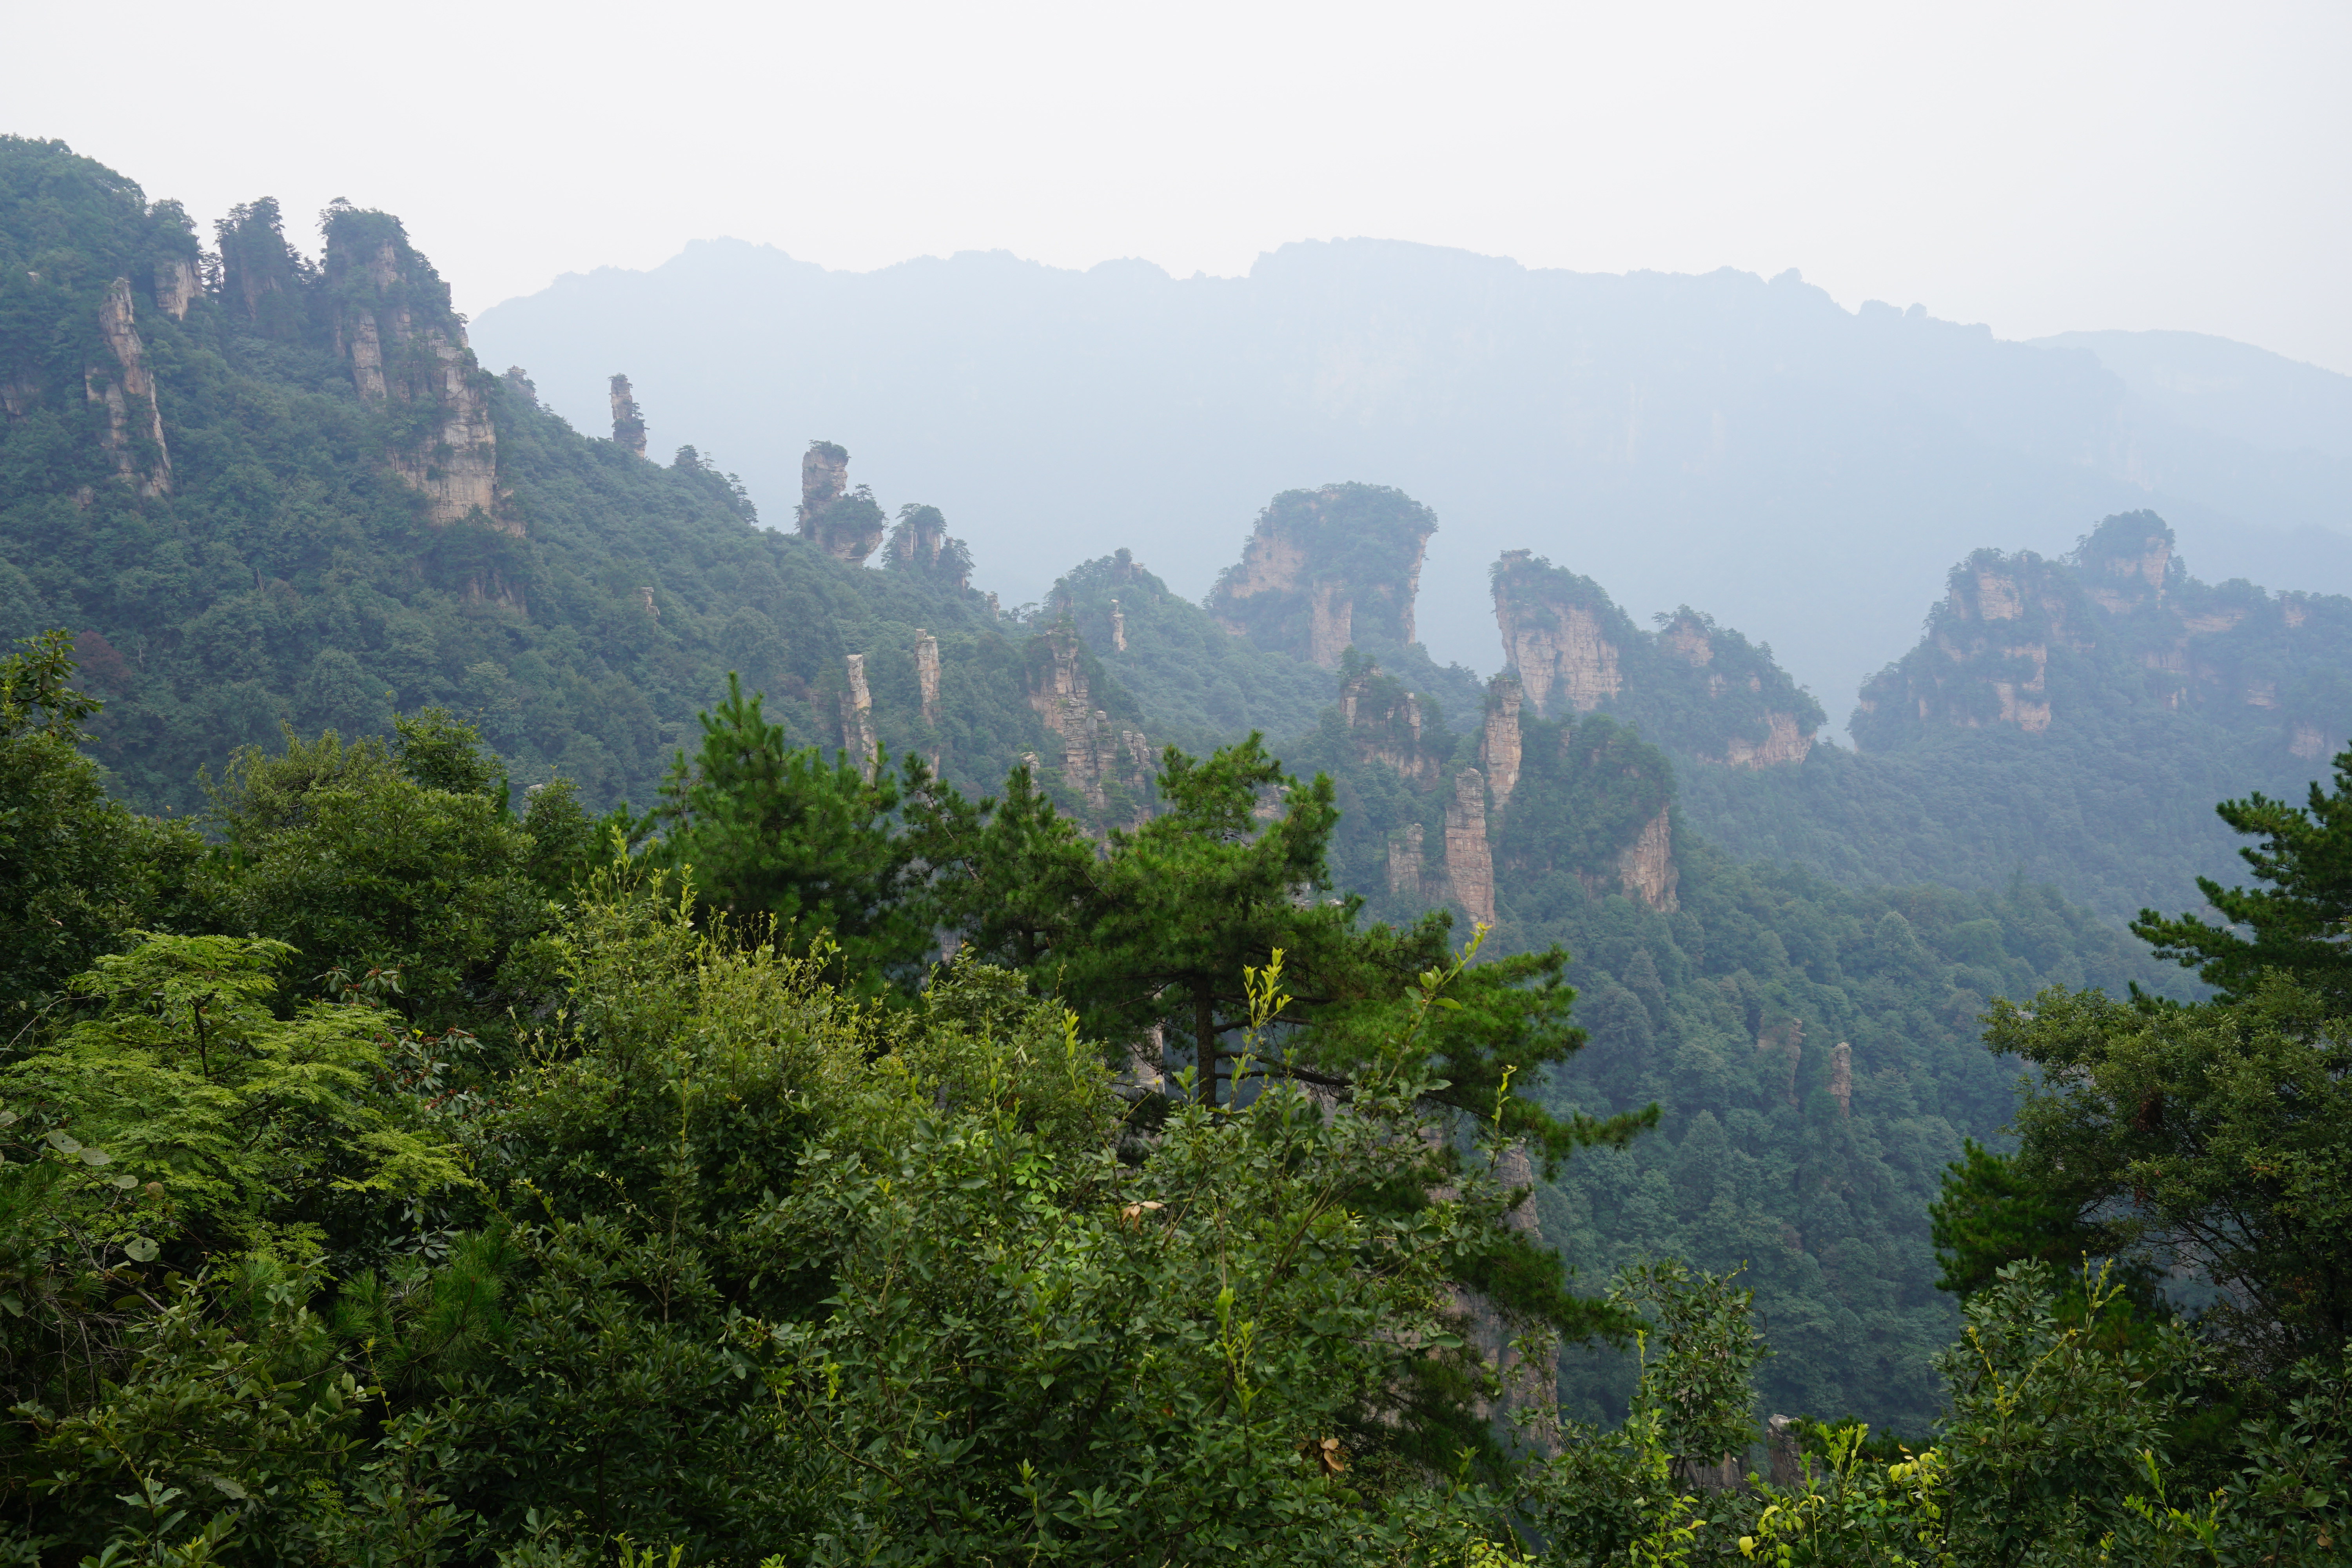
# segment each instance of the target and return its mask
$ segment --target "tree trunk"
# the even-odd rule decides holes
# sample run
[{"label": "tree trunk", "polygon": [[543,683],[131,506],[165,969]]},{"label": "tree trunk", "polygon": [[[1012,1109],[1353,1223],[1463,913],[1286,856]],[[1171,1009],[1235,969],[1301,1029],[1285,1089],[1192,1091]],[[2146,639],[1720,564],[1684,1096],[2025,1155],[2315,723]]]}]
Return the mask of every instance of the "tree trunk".
[{"label": "tree trunk", "polygon": [[1213,1108],[1217,1102],[1217,1045],[1213,1021],[1213,999],[1206,990],[1196,991],[1194,1001],[1196,1040],[1196,1058],[1201,1079],[1201,1095],[1203,1104]]}]

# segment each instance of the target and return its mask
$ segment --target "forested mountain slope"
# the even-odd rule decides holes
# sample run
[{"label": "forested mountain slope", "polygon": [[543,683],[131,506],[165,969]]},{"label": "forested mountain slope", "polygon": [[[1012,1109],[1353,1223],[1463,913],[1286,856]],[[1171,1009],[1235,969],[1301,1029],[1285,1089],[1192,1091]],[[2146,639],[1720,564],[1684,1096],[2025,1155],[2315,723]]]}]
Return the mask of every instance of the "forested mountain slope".
[{"label": "forested mountain slope", "polygon": [[[60,145],[6,139],[0,152],[0,637],[62,625],[77,632],[83,679],[108,701],[98,752],[131,800],[186,812],[203,803],[195,774],[241,745],[275,745],[279,725],[380,733],[394,711],[439,703],[478,722],[522,784],[565,773],[592,805],[649,800],[667,763],[737,669],[796,739],[923,753],[968,784],[994,784],[1024,752],[1043,753],[1079,805],[1111,775],[1142,776],[1139,713],[1081,654],[1026,636],[965,584],[968,562],[934,508],[904,507],[881,571],[861,569],[885,522],[870,493],[846,489],[846,453],[809,468],[798,533],[761,528],[740,487],[688,447],[664,466],[635,442],[587,439],[539,404],[527,375],[482,372],[436,272],[390,216],[341,205],[324,216],[324,262],[314,265],[288,244],[275,204],[257,201],[218,226],[216,258],[205,258],[184,213]],[[617,429],[635,420],[615,387]]]}]

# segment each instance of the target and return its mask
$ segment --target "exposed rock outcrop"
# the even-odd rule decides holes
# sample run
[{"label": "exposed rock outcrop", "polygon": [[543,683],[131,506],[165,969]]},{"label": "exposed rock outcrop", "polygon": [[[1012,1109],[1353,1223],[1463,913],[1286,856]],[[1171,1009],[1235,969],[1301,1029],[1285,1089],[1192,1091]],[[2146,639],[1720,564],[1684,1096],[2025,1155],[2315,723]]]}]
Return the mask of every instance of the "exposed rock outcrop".
[{"label": "exposed rock outcrop", "polygon": [[1418,697],[1397,681],[1381,674],[1376,665],[1360,656],[1340,689],[1339,710],[1360,759],[1380,763],[1423,788],[1437,784],[1442,765],[1437,752],[1423,740],[1423,717]]},{"label": "exposed rock outcrop", "polygon": [[1124,613],[1119,600],[1115,597],[1111,600],[1110,616],[1113,647],[1116,651],[1125,652],[1128,647],[1126,634]]},{"label": "exposed rock outcrop", "polygon": [[646,430],[639,406],[634,398],[632,386],[626,374],[615,374],[610,379],[609,386],[614,443],[642,459],[646,457]]},{"label": "exposed rock outcrop", "polygon": [[1494,867],[1487,835],[1485,776],[1476,768],[1465,768],[1455,775],[1454,797],[1446,808],[1444,821],[1444,857],[1449,896],[1475,921],[1491,926],[1496,919]]},{"label": "exposed rock outcrop", "polygon": [[490,377],[477,364],[444,281],[412,245],[396,217],[338,203],[327,213],[324,279],[336,351],[350,364],[355,387],[364,401],[387,407],[429,410],[422,429],[394,448],[389,463],[397,477],[425,497],[427,520],[437,527],[478,515],[491,526],[520,536],[520,523],[499,517],[496,440],[489,403]]},{"label": "exposed rock outcrop", "polygon": [[1328,668],[1338,668],[1348,647],[1388,648],[1416,641],[1413,604],[1427,541],[1438,526],[1433,512],[1387,486],[1345,484],[1279,494],[1260,515],[1240,562],[1219,576],[1207,605],[1225,629],[1269,650],[1291,653]]},{"label": "exposed rock outcrop", "polygon": [[1810,733],[1801,730],[1798,717],[1792,714],[1770,710],[1767,715],[1768,736],[1760,746],[1736,735],[1727,741],[1724,761],[1730,765],[1755,769],[1802,763],[1810,752],[1813,742]]},{"label": "exposed rock outcrop", "polygon": [[201,293],[203,286],[198,258],[193,255],[174,255],[159,258],[153,264],[152,288],[158,308],[176,321],[184,320],[188,308]]},{"label": "exposed rock outcrop", "polygon": [[865,668],[866,655],[853,653],[845,656],[845,689],[840,698],[843,746],[868,778],[873,777],[878,755],[878,741],[872,709],[872,700]]},{"label": "exposed rock outcrop", "polygon": [[1111,789],[1122,789],[1139,802],[1153,775],[1153,759],[1143,733],[1113,724],[1106,711],[1097,706],[1076,632],[1066,625],[1033,641],[1030,657],[1029,699],[1032,709],[1059,743],[1058,773],[1095,813],[1108,811]]},{"label": "exposed rock outcrop", "polygon": [[829,441],[814,440],[804,453],[802,467],[802,498],[796,517],[803,533],[811,521],[822,514],[825,508],[846,492],[849,455],[845,448]]},{"label": "exposed rock outcrop", "polygon": [[866,487],[847,490],[848,453],[831,442],[814,441],[804,455],[803,465],[803,497],[797,514],[798,531],[835,558],[852,564],[862,564],[882,542],[887,526],[883,512]]},{"label": "exposed rock outcrop", "polygon": [[1617,885],[1626,895],[1658,911],[1672,911],[1678,907],[1676,890],[1679,876],[1672,856],[1670,810],[1662,807],[1647,823],[1637,838],[1620,851],[1615,867]]},{"label": "exposed rock outcrop", "polygon": [[113,359],[112,365],[92,365],[85,369],[85,391],[89,400],[105,407],[108,424],[101,438],[114,464],[118,478],[148,499],[169,494],[172,489],[172,470],[153,382],[145,365],[143,345],[136,331],[131,287],[128,279],[117,278],[107,289],[99,307],[99,326]]},{"label": "exposed rock outcrop", "polygon": [[1841,1116],[1850,1116],[1853,1084],[1851,1044],[1842,1042],[1832,1047],[1829,1089],[1838,1104]]}]

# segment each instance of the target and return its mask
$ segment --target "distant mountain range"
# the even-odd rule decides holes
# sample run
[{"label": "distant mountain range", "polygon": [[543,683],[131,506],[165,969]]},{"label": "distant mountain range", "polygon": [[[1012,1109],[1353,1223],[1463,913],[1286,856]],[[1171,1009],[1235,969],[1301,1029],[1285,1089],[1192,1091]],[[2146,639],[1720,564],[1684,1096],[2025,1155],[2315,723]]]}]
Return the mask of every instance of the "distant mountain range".
[{"label": "distant mountain range", "polygon": [[1495,668],[1486,572],[1502,550],[1525,547],[1603,583],[1638,619],[1687,604],[1757,637],[1844,724],[1850,692],[1916,638],[1920,586],[1985,544],[2063,554],[2098,516],[2146,508],[2164,514],[2198,575],[2352,591],[2352,379],[2223,341],[2182,334],[2083,333],[2032,345],[1874,302],[1850,313],[1795,275],[1580,275],[1423,246],[1362,240],[1285,246],[1240,279],[1173,279],[1143,261],[1064,271],[995,253],[918,260],[865,274],[830,271],[763,247],[700,242],[656,269],[578,275],[484,312],[472,329],[486,366],[526,365],[545,400],[584,430],[602,431],[608,376],[631,375],[658,447],[689,437],[740,474],[772,519],[781,517],[810,436],[846,444],[879,485],[944,508],[1008,603],[1037,597],[1069,562],[1127,544],[1186,596],[1205,595],[1269,493],[1346,479],[1393,485],[1429,505],[1439,519],[1421,584],[1419,635],[1440,660]]}]

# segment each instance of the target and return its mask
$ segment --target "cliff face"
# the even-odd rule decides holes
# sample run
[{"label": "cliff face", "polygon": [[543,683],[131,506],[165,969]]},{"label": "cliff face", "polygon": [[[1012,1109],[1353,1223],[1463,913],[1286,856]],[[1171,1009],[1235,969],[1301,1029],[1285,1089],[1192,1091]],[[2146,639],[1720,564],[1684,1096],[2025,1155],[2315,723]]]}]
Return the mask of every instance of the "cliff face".
[{"label": "cliff face", "polygon": [[[390,458],[394,473],[426,498],[428,521],[438,527],[476,516],[509,535],[521,535],[520,522],[499,516],[496,433],[489,410],[490,379],[476,363],[446,284],[409,243],[400,222],[390,215],[338,205],[327,216],[323,288],[336,351],[349,364],[360,397],[394,416],[402,428]],[[277,288],[274,274],[263,269],[255,286],[266,293]]]},{"label": "cliff face", "polygon": [[1549,720],[1601,711],[1639,722],[1645,733],[1696,762],[1756,769],[1803,763],[1824,713],[1774,662],[1769,651],[1685,605],[1653,634],[1639,630],[1596,583],[1520,551],[1503,555],[1493,573],[1495,606],[1507,664],[1519,679],[1529,711]]},{"label": "cliff face", "polygon": [[[1672,857],[1670,812],[1662,806],[1643,826],[1639,837],[1619,852],[1614,868],[1614,889],[1655,910],[1671,912],[1678,908],[1676,890],[1679,876]],[[1601,886],[1599,878],[1589,880],[1588,887]]]},{"label": "cliff face", "polygon": [[1032,641],[1029,657],[1029,703],[1060,752],[1058,757],[1048,755],[1043,764],[1082,800],[1098,818],[1113,813],[1115,793],[1129,815],[1140,809],[1157,765],[1141,731],[1115,724],[1107,710],[1097,706],[1093,680],[1076,630],[1065,626]]},{"label": "cliff face", "polygon": [[881,509],[864,485],[852,491],[846,489],[849,456],[845,449],[830,442],[814,441],[803,457],[802,500],[796,515],[799,532],[837,560],[861,565],[882,542],[887,525]]},{"label": "cliff face", "polygon": [[2352,600],[2286,595],[2274,597],[2248,584],[2207,584],[2190,577],[2174,555],[2171,530],[2152,513],[2107,518],[2066,560],[1982,550],[1954,569],[1921,646],[1864,684],[1851,728],[1865,750],[1893,751],[1951,730],[2009,728],[2032,736],[2098,723],[2135,708],[2195,711],[2236,731],[2269,733],[2279,751],[2313,762],[2343,743],[2351,722],[2342,672],[2352,666]]},{"label": "cliff face", "polygon": [[1485,779],[1476,768],[1465,768],[1454,776],[1453,798],[1446,807],[1444,821],[1444,862],[1449,897],[1475,921],[1491,926],[1496,919],[1495,869],[1488,839]]},{"label": "cliff face", "polygon": [[1380,486],[1345,484],[1278,494],[1259,517],[1242,560],[1221,576],[1208,599],[1208,608],[1224,628],[1266,650],[1294,654],[1325,668],[1338,668],[1347,648],[1360,645],[1371,651],[1402,647],[1415,641],[1413,603],[1427,542],[1438,526],[1433,513],[1398,490]]},{"label": "cliff face", "polygon": [[1517,673],[1527,700],[1538,716],[1589,713],[1622,690],[1619,649],[1640,635],[1593,583],[1537,561],[1528,551],[1507,552],[1493,574],[1495,603],[1507,665]]},{"label": "cliff face", "polygon": [[118,477],[149,500],[170,493],[173,477],[154,384],[145,364],[143,346],[135,327],[130,280],[118,277],[108,289],[97,311],[100,330],[112,358],[112,365],[90,365],[84,373],[86,396],[105,407],[108,425],[101,439],[114,462]]}]

